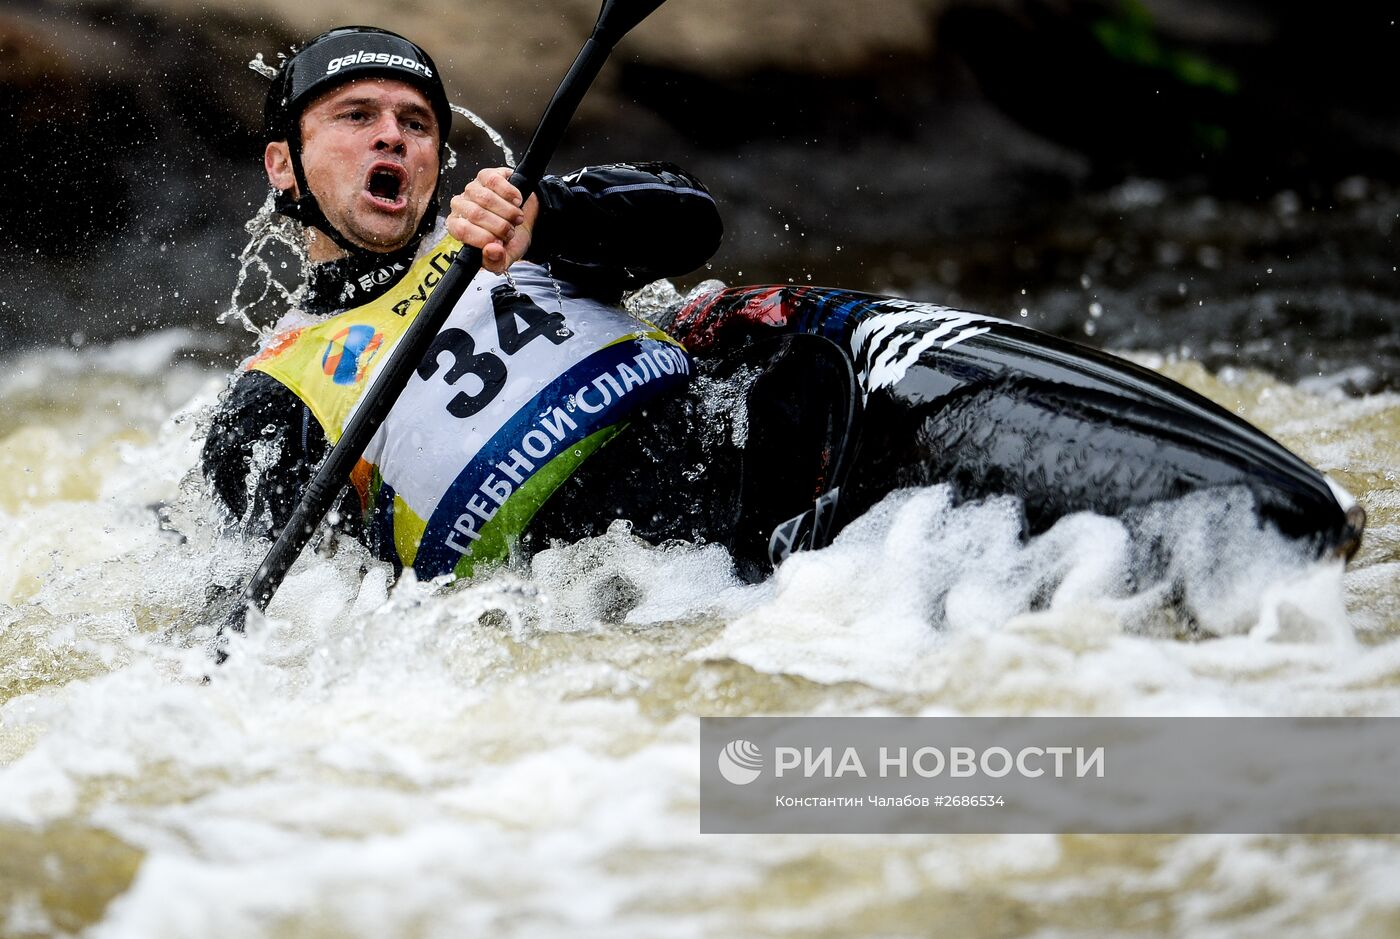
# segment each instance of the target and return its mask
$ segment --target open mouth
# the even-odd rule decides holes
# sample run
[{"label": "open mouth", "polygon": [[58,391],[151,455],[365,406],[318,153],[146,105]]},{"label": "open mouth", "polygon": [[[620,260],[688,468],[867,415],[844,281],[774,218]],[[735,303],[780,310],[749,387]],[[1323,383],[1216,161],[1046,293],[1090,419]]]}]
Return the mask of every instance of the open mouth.
[{"label": "open mouth", "polygon": [[407,174],[403,168],[394,163],[380,162],[370,168],[365,185],[365,191],[372,201],[386,208],[398,208],[403,206],[406,201],[403,196],[407,181]]}]

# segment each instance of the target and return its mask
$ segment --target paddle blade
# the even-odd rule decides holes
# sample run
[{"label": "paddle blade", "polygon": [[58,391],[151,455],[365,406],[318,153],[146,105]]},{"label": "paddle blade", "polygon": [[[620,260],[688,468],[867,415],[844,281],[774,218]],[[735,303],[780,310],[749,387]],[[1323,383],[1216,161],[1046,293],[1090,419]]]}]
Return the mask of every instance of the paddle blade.
[{"label": "paddle blade", "polygon": [[599,16],[594,28],[594,38],[611,46],[663,4],[664,0],[604,0]]}]

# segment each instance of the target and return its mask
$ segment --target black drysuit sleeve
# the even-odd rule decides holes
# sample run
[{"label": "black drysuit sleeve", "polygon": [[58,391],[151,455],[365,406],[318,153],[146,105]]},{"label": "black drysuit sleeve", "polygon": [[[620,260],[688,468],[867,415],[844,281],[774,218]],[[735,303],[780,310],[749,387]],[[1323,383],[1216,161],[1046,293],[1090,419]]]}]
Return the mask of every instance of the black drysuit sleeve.
[{"label": "black drysuit sleeve", "polygon": [[[546,177],[539,186],[541,210],[526,259],[549,265],[553,274],[605,302],[616,302],[624,290],[634,289],[662,277],[680,276],[704,264],[717,248],[723,230],[715,201],[700,182],[677,167],[661,162],[589,167],[561,177]],[[285,524],[329,445],[321,425],[293,392],[264,372],[248,371],[238,378],[211,424],[202,451],[203,472],[215,494],[249,537],[274,536]],[[352,490],[338,510],[353,531],[359,520],[358,502]]]},{"label": "black drysuit sleeve", "polygon": [[717,250],[723,229],[714,199],[699,181],[674,165],[663,163],[637,163],[584,168],[562,177],[545,177],[537,190],[542,209],[526,259],[549,264],[555,275],[606,301],[617,300],[623,291],[635,289],[660,278],[683,275],[703,265]]}]

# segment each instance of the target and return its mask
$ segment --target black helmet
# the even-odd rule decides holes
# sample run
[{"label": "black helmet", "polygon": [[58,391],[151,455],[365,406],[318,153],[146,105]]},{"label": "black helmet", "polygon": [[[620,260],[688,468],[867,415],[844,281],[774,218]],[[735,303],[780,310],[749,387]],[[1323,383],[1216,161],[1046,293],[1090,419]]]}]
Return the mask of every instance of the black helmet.
[{"label": "black helmet", "polygon": [[[368,77],[393,78],[417,87],[427,97],[437,119],[440,137],[439,162],[440,181],[446,169],[446,148],[452,113],[438,69],[424,49],[403,37],[383,29],[365,26],[346,26],[332,29],[312,39],[283,64],[268,90],[264,108],[264,129],[268,141],[286,140],[300,197],[293,199],[289,190],[278,193],[276,208],[281,213],[325,232],[335,243],[355,256],[366,251],[352,243],[328,221],[309,189],[302,164],[300,116],[312,99],[341,84]],[[419,226],[418,237],[431,229],[436,219],[438,196],[434,195]]]},{"label": "black helmet", "polygon": [[452,113],[440,75],[433,61],[422,48],[401,36],[379,28],[363,26],[346,26],[333,29],[314,38],[284,63],[268,91],[264,111],[264,125],[269,140],[282,140],[298,134],[299,117],[312,99],[335,86],[366,77],[394,78],[419,88],[428,99],[437,119],[442,139],[446,139],[451,125]]}]

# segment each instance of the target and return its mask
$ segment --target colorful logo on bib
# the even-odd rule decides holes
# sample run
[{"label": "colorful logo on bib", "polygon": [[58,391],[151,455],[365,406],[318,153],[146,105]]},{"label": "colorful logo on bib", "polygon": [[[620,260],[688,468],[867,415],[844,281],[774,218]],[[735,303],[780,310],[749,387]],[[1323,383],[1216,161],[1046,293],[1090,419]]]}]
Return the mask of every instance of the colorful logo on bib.
[{"label": "colorful logo on bib", "polygon": [[351,385],[361,380],[383,344],[383,334],[368,325],[357,324],[346,327],[335,334],[327,344],[322,359],[322,370],[338,385]]}]

